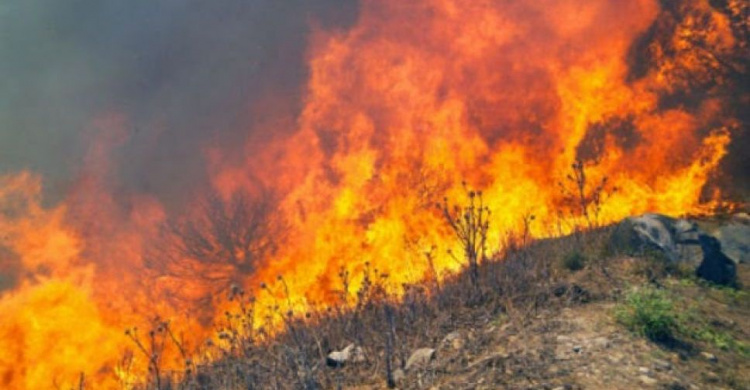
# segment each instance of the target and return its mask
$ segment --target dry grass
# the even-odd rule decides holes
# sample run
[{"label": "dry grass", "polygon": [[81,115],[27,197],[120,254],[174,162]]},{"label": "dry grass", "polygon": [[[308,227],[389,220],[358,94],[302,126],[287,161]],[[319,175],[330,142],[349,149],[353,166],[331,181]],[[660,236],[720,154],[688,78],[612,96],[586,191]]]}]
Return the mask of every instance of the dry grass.
[{"label": "dry grass", "polygon": [[[160,323],[140,340],[133,331],[129,334],[150,363],[146,382],[134,387],[141,389],[157,389],[341,388],[367,384],[378,386],[394,385],[393,372],[404,367],[411,352],[418,348],[438,346],[445,335],[453,331],[501,321],[522,332],[539,312],[602,298],[595,285],[583,289],[579,285],[603,278],[600,268],[605,263],[593,261],[586,264],[590,272],[574,275],[561,265],[563,254],[576,250],[592,258],[599,256],[606,228],[587,233],[585,246],[577,236],[531,242],[525,247],[510,250],[502,256],[479,263],[477,273],[463,272],[448,277],[439,284],[427,282],[423,284],[405,286],[405,294],[400,300],[386,294],[382,279],[372,271],[361,290],[356,292],[356,304],[350,307],[340,306],[323,311],[298,314],[277,311],[275,315],[283,320],[283,331],[271,337],[253,323],[253,300],[237,287],[233,288],[231,298],[237,302],[235,311],[226,313],[225,321],[217,329],[217,340],[190,353],[184,352],[178,339],[171,334],[168,324]],[[352,342],[363,349],[365,361],[336,369],[325,366],[329,351],[342,349]],[[163,372],[157,358],[165,348],[179,348],[185,356],[185,368],[177,372]],[[425,387],[441,376],[441,372],[425,370],[408,387]],[[285,281],[280,278],[267,289],[284,288]],[[601,280],[602,292],[607,282]]]},{"label": "dry grass", "polygon": [[[643,273],[643,260],[608,254],[606,244],[610,229],[604,228],[573,236],[536,241],[479,264],[478,282],[467,271],[449,276],[438,285],[432,281],[406,287],[406,294],[399,300],[385,293],[384,281],[373,270],[362,289],[356,292],[356,305],[300,314],[275,312],[283,321],[283,331],[271,337],[253,322],[253,301],[236,286],[231,295],[237,306],[217,329],[217,340],[185,355],[185,368],[174,373],[161,370],[155,364],[136,389],[262,389],[407,388],[544,388],[551,383],[570,384],[574,388],[598,385],[575,371],[586,370],[612,375],[615,388],[643,385],[637,381],[639,365],[649,366],[649,356],[677,356],[674,370],[656,375],[660,380],[743,388],[749,381],[741,372],[748,367],[748,336],[742,331],[749,305],[743,291],[720,289],[660,269],[647,275]],[[652,343],[627,330],[615,320],[616,309],[636,285],[667,290],[675,299],[675,312],[680,322],[673,344]],[[573,360],[561,360],[559,335],[579,335],[584,328],[586,337],[596,340],[598,331],[614,341],[615,349],[592,355],[574,356]],[[142,336],[142,353],[153,354],[151,348],[176,348],[180,343],[162,322],[154,333]],[[328,352],[342,349],[352,343],[362,348],[364,361],[333,368],[325,365]],[[439,349],[434,363],[398,377],[412,351],[425,347]],[[587,259],[584,269],[573,272],[564,266],[564,256],[575,251]],[[700,359],[702,349],[718,354],[724,363],[720,370]],[[445,346],[444,337],[458,330],[466,344],[457,349]],[[628,367],[608,361],[610,354],[627,356],[633,375],[621,373]],[[281,277],[267,289],[283,289],[285,282]],[[708,377],[705,370],[717,371]]]}]

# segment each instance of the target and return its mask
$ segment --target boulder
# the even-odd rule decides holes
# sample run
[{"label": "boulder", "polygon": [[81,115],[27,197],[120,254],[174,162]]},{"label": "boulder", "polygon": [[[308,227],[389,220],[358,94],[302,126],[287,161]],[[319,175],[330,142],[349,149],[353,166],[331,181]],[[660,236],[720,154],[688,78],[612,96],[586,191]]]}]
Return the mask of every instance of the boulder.
[{"label": "boulder", "polygon": [[634,255],[641,255],[650,251],[656,251],[663,254],[669,260],[675,262],[679,261],[693,263],[696,267],[700,260],[700,252],[697,246],[699,237],[702,232],[695,223],[682,219],[677,219],[658,214],[644,214],[644,215],[627,218],[617,225],[610,239],[610,248],[613,252]]},{"label": "boulder", "polygon": [[732,286],[736,284],[736,263],[723,253],[719,240],[714,237],[707,235],[701,235],[699,240],[703,253],[703,260],[696,271],[696,275],[704,279],[720,285],[727,285]]},{"label": "boulder", "polygon": [[720,242],[722,252],[729,258],[736,263],[746,263],[750,261],[750,223],[745,218],[735,217],[727,224],[722,226],[716,231],[715,236]]},{"label": "boulder", "polygon": [[747,235],[742,226],[748,226],[738,222],[723,226],[719,229],[720,235],[723,230],[723,236],[730,254],[725,251],[721,240],[703,231],[693,222],[657,214],[645,214],[640,216],[626,218],[616,226],[610,238],[609,244],[610,252],[632,255],[640,255],[653,251],[663,254],[667,261],[684,265],[695,272],[697,276],[715,283],[725,285],[734,285],[736,281],[736,261],[730,255],[738,259],[747,254]]}]

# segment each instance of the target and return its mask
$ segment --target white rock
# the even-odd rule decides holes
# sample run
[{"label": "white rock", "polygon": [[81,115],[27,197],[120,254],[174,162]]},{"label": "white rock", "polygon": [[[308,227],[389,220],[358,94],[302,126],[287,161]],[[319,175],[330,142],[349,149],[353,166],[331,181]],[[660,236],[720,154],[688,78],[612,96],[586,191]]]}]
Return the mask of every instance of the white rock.
[{"label": "white rock", "polygon": [[647,385],[655,385],[658,381],[655,379],[645,375],[640,375],[639,378],[639,380],[643,383]]},{"label": "white rock", "polygon": [[465,344],[464,338],[459,331],[454,331],[445,336],[441,343],[442,348],[450,347],[456,350],[462,349]]},{"label": "white rock", "polygon": [[701,357],[702,357],[706,360],[713,363],[718,362],[718,358],[713,354],[706,352],[701,352]]},{"label": "white rock", "polygon": [[409,370],[413,368],[417,368],[426,367],[435,356],[435,349],[431,348],[421,348],[414,351],[407,361],[405,366],[405,370]]},{"label": "white rock", "polygon": [[361,347],[358,347],[353,344],[349,344],[347,347],[340,351],[334,351],[328,354],[326,361],[327,365],[331,367],[340,367],[344,365],[349,362],[353,363],[357,363],[361,362],[365,360],[364,353]]},{"label": "white rock", "polygon": [[673,365],[669,362],[664,360],[659,359],[655,359],[653,362],[653,366],[655,370],[660,371],[667,371],[671,370],[672,366]]}]

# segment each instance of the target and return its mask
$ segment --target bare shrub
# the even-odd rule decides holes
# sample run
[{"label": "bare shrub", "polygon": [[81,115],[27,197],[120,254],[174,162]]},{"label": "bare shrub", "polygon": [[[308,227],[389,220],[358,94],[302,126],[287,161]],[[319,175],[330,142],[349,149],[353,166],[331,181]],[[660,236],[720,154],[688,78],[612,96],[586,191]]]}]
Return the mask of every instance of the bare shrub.
[{"label": "bare shrub", "polygon": [[489,227],[489,219],[491,212],[484,203],[481,191],[476,191],[468,189],[465,183],[462,183],[468,198],[468,203],[464,206],[457,205],[449,206],[447,197],[442,204],[436,205],[441,211],[444,218],[448,223],[463,248],[465,259],[468,263],[472,286],[477,292],[479,288],[479,263],[486,259],[487,243],[487,234]]},{"label": "bare shrub", "polygon": [[274,253],[281,230],[275,215],[271,216],[273,208],[270,195],[262,190],[256,196],[243,192],[237,192],[227,199],[213,193],[200,200],[197,207],[190,217],[166,221],[162,229],[159,238],[146,254],[146,265],[158,275],[199,284],[204,292],[202,299],[207,301],[223,292],[232,285],[242,285],[263,259]]},{"label": "bare shrub", "polygon": [[578,159],[571,166],[571,171],[564,180],[558,183],[561,192],[563,196],[563,203],[577,215],[583,218],[589,230],[599,226],[599,217],[601,210],[602,203],[610,193],[616,191],[616,188],[611,188],[608,184],[608,179],[605,175],[599,182],[592,182],[586,171],[587,167],[583,160]]},{"label": "bare shrub", "polygon": [[585,256],[579,251],[573,251],[566,254],[563,258],[561,263],[564,268],[568,270],[573,272],[578,271],[584,268],[586,261]]},{"label": "bare shrub", "polygon": [[[145,337],[140,334],[137,327],[127,328],[124,333],[133,343],[136,347],[137,351],[143,355],[148,363],[145,388],[164,389],[171,388],[176,381],[190,376],[194,370],[194,366],[191,360],[182,340],[176,336],[171,327],[169,321],[165,321],[157,317],[153,320],[152,324]],[[184,363],[184,371],[168,371],[165,367],[169,366],[167,355],[170,346],[178,351],[180,357]],[[128,355],[130,359],[132,364],[132,355]],[[122,387],[129,387],[126,383]]]}]

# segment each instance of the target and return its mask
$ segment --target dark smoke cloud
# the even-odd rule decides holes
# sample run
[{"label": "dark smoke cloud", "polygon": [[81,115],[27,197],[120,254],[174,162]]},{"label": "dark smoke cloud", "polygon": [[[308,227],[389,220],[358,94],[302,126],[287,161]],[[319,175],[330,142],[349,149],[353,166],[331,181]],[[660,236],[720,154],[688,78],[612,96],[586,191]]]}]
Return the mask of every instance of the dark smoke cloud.
[{"label": "dark smoke cloud", "polygon": [[253,131],[253,123],[259,113],[248,109],[269,96],[283,105],[265,115],[292,114],[298,110],[307,74],[305,56],[311,22],[327,28],[345,28],[355,21],[358,9],[356,1],[338,0],[216,0],[5,0],[0,7],[0,175],[27,168],[45,175],[48,191],[59,197],[75,178],[93,133],[89,129],[93,119],[109,112],[123,113],[132,127],[130,139],[114,155],[117,180],[129,190],[154,193],[164,199],[173,199],[203,180],[204,161],[200,150],[207,144],[218,146],[236,144]]}]

